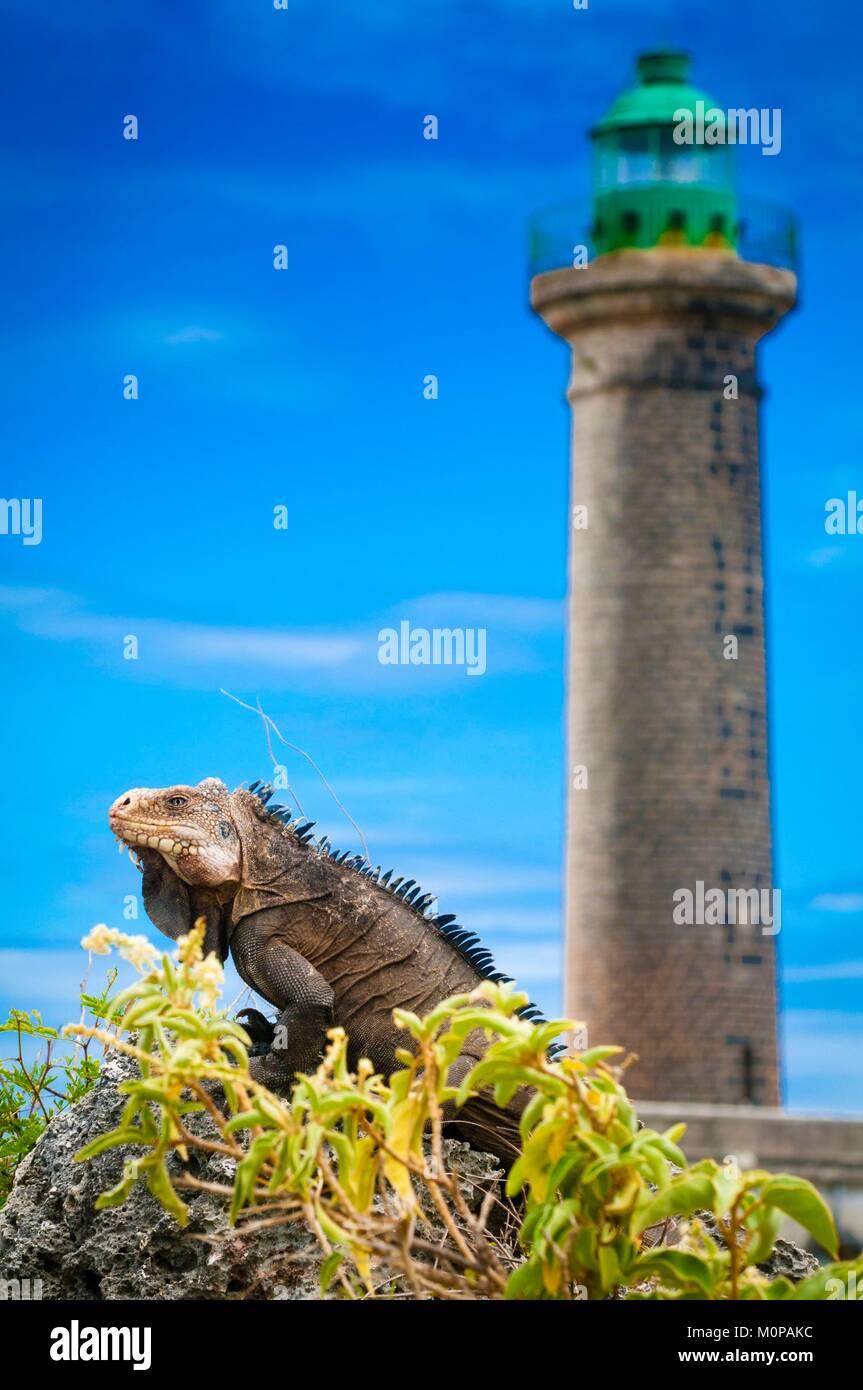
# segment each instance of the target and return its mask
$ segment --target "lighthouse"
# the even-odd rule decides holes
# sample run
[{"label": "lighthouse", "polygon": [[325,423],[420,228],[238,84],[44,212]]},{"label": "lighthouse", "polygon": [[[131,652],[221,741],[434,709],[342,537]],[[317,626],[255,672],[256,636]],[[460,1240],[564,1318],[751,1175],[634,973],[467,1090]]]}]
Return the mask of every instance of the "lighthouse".
[{"label": "lighthouse", "polygon": [[617,1043],[638,1056],[627,1073],[628,1088],[638,1098],[768,1106],[779,1104],[775,946],[781,929],[781,899],[772,872],[760,480],[758,343],[795,304],[794,222],[790,215],[741,201],[735,187],[734,146],[720,134],[711,145],[680,142],[681,122],[716,103],[689,82],[687,54],[668,51],[641,55],[635,81],[593,128],[593,188],[589,210],[562,206],[538,215],[533,228],[532,308],[571,350],[567,396],[572,412],[567,661],[566,1011],[586,1023],[591,1044]]}]

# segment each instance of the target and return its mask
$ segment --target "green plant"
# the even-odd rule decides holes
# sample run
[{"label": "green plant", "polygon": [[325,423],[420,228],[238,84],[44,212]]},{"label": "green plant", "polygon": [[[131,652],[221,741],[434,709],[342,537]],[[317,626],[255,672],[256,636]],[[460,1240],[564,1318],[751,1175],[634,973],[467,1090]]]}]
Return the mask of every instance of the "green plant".
[{"label": "green plant", "polygon": [[[14,1056],[0,1060],[0,1208],[5,1204],[18,1165],[35,1144],[51,1118],[61,1110],[78,1101],[92,1089],[99,1075],[99,1060],[91,1056],[89,1040],[85,1039],[70,1052],[57,1052],[59,1030],[44,1024],[40,1012],[12,1010],[6,1022],[0,1025],[0,1033],[14,1036],[16,1047]],[[96,1019],[105,1020],[109,1015],[109,997],[118,973],[112,970],[101,996],[81,993],[82,1009]],[[44,1050],[27,1062],[24,1038],[44,1039]]]},{"label": "green plant", "polygon": [[[128,1098],[117,1129],[92,1141],[78,1156],[82,1160],[115,1146],[137,1145],[144,1153],[126,1160],[122,1181],[98,1200],[101,1207],[121,1203],[140,1177],[182,1225],[188,1216],[181,1192],[204,1184],[187,1171],[173,1173],[166,1162],[174,1149],[185,1157],[193,1147],[230,1156],[236,1163],[234,1185],[217,1187],[230,1205],[230,1220],[250,1230],[278,1222],[305,1221],[325,1252],[321,1287],[336,1284],[347,1297],[369,1297],[394,1277],[419,1297],[539,1299],[604,1298],[624,1288],[632,1298],[770,1299],[826,1297],[826,1279],[863,1271],[863,1263],[830,1266],[803,1284],[769,1280],[756,1268],[771,1253],[783,1215],[793,1216],[830,1252],[837,1248],[833,1218],[817,1191],[803,1179],[757,1171],[732,1175],[711,1161],[689,1167],[678,1145],[682,1125],[662,1134],[641,1127],[611,1059],[620,1049],[599,1048],[553,1061],[545,1049],[569,1022],[531,1024],[515,1012],[524,997],[486,981],[474,994],[451,997],[423,1019],[404,1010],[393,1015],[413,1043],[397,1056],[401,1067],[385,1080],[366,1061],[349,1070],[345,1033],[334,1028],[324,1060],[313,1075],[300,1076],[289,1100],[273,1095],[248,1075],[247,1036],[217,1010],[222,968],[214,957],[202,958],[202,924],[179,942],[174,961],[141,939],[98,927],[83,944],[101,952],[116,944],[141,970],[141,978],[114,1001],[124,1033],[137,1032],[136,1044],[97,1027],[78,1025],[67,1030],[77,1037],[100,1040],[138,1059],[141,1074],[119,1087]],[[521,1090],[527,1098],[521,1121],[522,1151],[507,1179],[508,1195],[522,1202],[519,1257],[488,1228],[494,1192],[476,1214],[466,1207],[455,1173],[444,1163],[443,1107],[483,1090],[502,1106]],[[479,1028],[491,1038],[486,1053],[456,1090],[445,1080],[468,1034]],[[679,1239],[673,1247],[649,1245],[645,1233],[674,1221]],[[190,1115],[206,1111],[213,1127],[207,1137],[190,1128]],[[721,1240],[709,1233],[699,1212],[713,1215]],[[213,1098],[212,1082],[224,1093],[225,1111]]]}]

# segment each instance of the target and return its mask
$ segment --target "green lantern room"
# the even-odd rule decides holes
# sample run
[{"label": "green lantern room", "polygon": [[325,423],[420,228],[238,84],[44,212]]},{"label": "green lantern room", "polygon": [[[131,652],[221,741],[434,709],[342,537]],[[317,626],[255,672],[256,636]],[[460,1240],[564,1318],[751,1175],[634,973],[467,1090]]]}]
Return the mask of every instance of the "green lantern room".
[{"label": "green lantern room", "polygon": [[697,113],[710,112],[711,122],[719,126],[719,114],[712,99],[688,82],[689,55],[675,50],[644,53],[637,58],[637,83],[622,93],[591,132],[594,147],[592,239],[597,256],[625,248],[649,249],[655,246],[735,251],[737,242],[737,216],[734,186],[734,148],[722,139],[714,144],[678,143],[673,135],[683,127],[683,113],[690,113],[694,125]]}]

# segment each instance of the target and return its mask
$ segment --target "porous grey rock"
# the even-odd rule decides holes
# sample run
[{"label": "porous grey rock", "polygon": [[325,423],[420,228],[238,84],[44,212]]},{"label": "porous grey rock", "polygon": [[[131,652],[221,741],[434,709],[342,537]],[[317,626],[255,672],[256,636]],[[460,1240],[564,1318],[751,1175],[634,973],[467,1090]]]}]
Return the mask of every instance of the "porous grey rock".
[{"label": "porous grey rock", "polygon": [[817,1257],[812,1253],[783,1238],[778,1238],[770,1257],[758,1268],[772,1280],[784,1276],[793,1282],[798,1282],[815,1274],[820,1266]]},{"label": "porous grey rock", "polygon": [[[778,1238],[770,1255],[766,1260],[758,1265],[758,1269],[772,1281],[780,1277],[785,1277],[795,1283],[816,1273],[820,1266],[816,1256],[784,1238]],[[720,1245],[726,1245],[715,1217],[710,1212],[699,1212],[697,1215],[700,1223],[711,1237]]]},{"label": "porous grey rock", "polygon": [[[137,1300],[306,1299],[319,1297],[320,1250],[314,1236],[296,1223],[246,1235],[228,1225],[225,1199],[206,1191],[183,1194],[190,1211],[189,1225],[182,1229],[140,1181],[122,1206],[95,1211],[96,1197],[119,1181],[125,1159],[142,1151],[132,1148],[112,1149],[84,1163],[74,1163],[74,1155],[94,1137],[116,1127],[125,1099],[115,1090],[118,1083],[135,1073],[136,1063],[117,1054],[109,1054],[95,1089],[83,1100],[56,1116],[17,1172],[14,1187],[0,1215],[0,1279],[41,1280],[43,1299],[83,1300],[132,1299]],[[188,1171],[207,1181],[231,1184],[234,1166],[226,1157],[192,1151]],[[207,1116],[194,1117],[200,1133],[210,1124]],[[175,1155],[169,1162],[180,1172],[180,1161]]]},{"label": "porous grey rock", "polygon": [[[118,1083],[137,1074],[136,1062],[111,1052],[96,1086],[82,1101],[57,1115],[18,1169],[13,1189],[0,1215],[0,1280],[40,1280],[42,1299],[65,1300],[304,1300],[321,1298],[319,1279],[323,1256],[316,1239],[300,1222],[247,1233],[228,1226],[226,1201],[218,1193],[183,1191],[190,1214],[189,1224],[182,1229],[140,1181],[122,1206],[95,1211],[96,1198],[120,1180],[125,1160],[143,1151],[130,1147],[112,1149],[80,1164],[73,1157],[92,1139],[116,1127],[126,1098],[117,1092]],[[490,1185],[495,1187],[502,1173],[497,1159],[448,1138],[444,1142],[444,1163],[458,1172],[460,1191],[469,1209],[477,1212]],[[192,1149],[186,1170],[202,1180],[231,1186],[233,1179],[232,1160]],[[217,1137],[208,1115],[188,1116],[188,1126],[205,1139]],[[425,1193],[426,1221],[436,1235],[437,1215]],[[169,1158],[169,1168],[178,1174],[182,1167],[178,1155]]]}]

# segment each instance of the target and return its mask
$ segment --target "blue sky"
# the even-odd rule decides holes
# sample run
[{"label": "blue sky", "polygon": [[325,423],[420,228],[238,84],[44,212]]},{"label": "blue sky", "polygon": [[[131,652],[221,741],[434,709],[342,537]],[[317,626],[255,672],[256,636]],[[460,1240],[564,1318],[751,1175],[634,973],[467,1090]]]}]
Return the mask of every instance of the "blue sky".
[{"label": "blue sky", "polygon": [[[694,51],[694,78],[723,104],[782,108],[782,154],[740,151],[741,187],[797,209],[803,225],[802,305],[765,346],[764,476],[777,881],[783,892],[782,983],[787,1102],[802,1109],[863,1110],[863,869],[860,846],[863,537],[825,535],[825,500],[863,489],[856,353],[860,183],[852,10],[837,2],[774,8],[612,0],[575,12],[562,0],[349,4],[344,0],[292,0],[286,13],[261,0],[40,6],[0,3],[7,53],[0,231],[5,277],[3,496],[43,498],[42,545],[0,536],[0,635],[4,657],[4,910],[0,938],[0,1007],[41,1005],[58,1022],[73,1015],[82,935],[96,920],[121,925],[123,900],[139,879],[106,830],[104,808],[123,788],[219,775],[232,784],[262,775],[269,765],[258,722],[218,693],[221,686],[264,704],[290,738],[314,756],[365,833],[375,859],[418,879],[481,935],[548,1010],[559,1010],[563,655],[568,432],[565,351],[527,310],[526,222],[533,210],[589,191],[588,127],[628,80],[635,50],[671,41]],[[404,618],[417,625],[488,628],[488,672],[379,666],[377,631]],[[343,845],[355,837],[314,775],[294,756],[287,763],[306,810]],[[289,271],[272,270],[274,244],[289,246]],[[140,140],[122,140],[125,114],[139,116]],[[122,660],[122,637],[139,636],[139,660]],[[439,141],[421,138],[425,114],[439,116]],[[139,400],[122,399],[125,374],[139,376]],[[425,374],[439,376],[439,400],[423,399]],[[275,505],[289,507],[288,531],[272,529]]]}]

